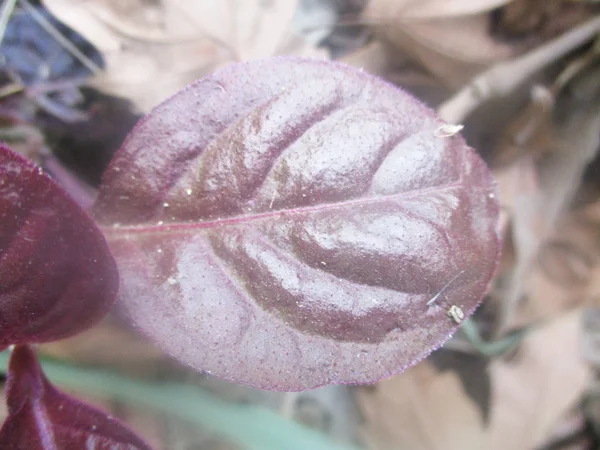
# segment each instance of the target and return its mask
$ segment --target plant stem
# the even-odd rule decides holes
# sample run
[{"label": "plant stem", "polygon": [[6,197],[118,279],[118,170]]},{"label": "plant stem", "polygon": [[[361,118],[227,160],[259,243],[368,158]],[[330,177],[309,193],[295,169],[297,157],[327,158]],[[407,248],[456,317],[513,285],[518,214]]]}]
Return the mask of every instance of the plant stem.
[{"label": "plant stem", "polygon": [[483,355],[489,357],[493,357],[501,355],[509,351],[521,342],[527,333],[527,330],[523,330],[507,336],[498,340],[486,341],[482,339],[476,324],[471,318],[467,318],[462,324],[460,329],[465,335],[473,348]]}]

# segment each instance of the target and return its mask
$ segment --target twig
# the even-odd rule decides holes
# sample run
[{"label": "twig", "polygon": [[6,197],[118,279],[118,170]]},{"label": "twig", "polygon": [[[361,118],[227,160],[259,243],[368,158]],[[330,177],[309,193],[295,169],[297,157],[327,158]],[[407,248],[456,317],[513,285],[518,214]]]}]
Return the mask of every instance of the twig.
[{"label": "twig", "polygon": [[4,4],[0,13],[0,46],[1,46],[4,36],[8,22],[16,4],[16,0],[7,0]]},{"label": "twig", "polygon": [[44,94],[39,94],[32,97],[32,99],[40,109],[53,116],[58,118],[66,123],[74,123],[89,120],[89,115],[86,113],[77,109],[63,104],[58,101],[56,101],[49,96]]},{"label": "twig", "polygon": [[67,78],[63,78],[59,80],[46,80],[37,82],[33,85],[27,87],[26,94],[30,97],[66,90],[73,88],[78,88],[85,85],[88,81],[85,77],[79,77]]},{"label": "twig", "polygon": [[98,65],[84,54],[70,41],[51,23],[44,17],[26,0],[19,0],[20,5],[29,12],[34,20],[75,58],[79,61],[95,75],[99,74],[102,70]]},{"label": "twig", "polygon": [[503,96],[509,94],[537,72],[575,49],[587,41],[593,38],[595,34],[600,33],[600,15],[555,39],[513,60],[500,63],[481,74],[438,108],[438,114],[449,123],[463,123],[466,117],[479,106],[490,99]]},{"label": "twig", "polygon": [[600,57],[600,33],[596,38],[591,50],[581,57],[574,61],[566,67],[558,77],[555,84],[557,90],[560,89],[568,83],[596,60]]},{"label": "twig", "polygon": [[19,93],[23,92],[25,88],[24,87],[24,86],[18,83],[13,82],[0,88],[0,99]]}]

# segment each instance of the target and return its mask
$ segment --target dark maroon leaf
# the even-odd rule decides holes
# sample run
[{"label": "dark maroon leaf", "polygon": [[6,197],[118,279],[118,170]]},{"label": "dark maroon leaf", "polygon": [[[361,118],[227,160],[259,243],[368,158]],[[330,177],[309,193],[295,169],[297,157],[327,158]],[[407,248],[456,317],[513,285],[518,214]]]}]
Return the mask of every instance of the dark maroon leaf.
[{"label": "dark maroon leaf", "polygon": [[43,373],[33,352],[28,346],[17,346],[12,353],[9,367],[6,394],[9,414],[0,431],[0,448],[10,450],[148,450],[151,448],[120,422],[105,413],[63,393],[52,386]]},{"label": "dark maroon leaf", "polygon": [[[123,303],[138,326],[171,354],[191,366],[234,381],[271,389],[298,390],[330,383],[367,383],[404,370],[444,342],[456,329],[461,310],[467,315],[473,312],[495,270],[499,252],[498,209],[494,183],[484,163],[460,136],[451,136],[435,114],[406,93],[374,77],[344,65],[296,59],[273,59],[231,66],[197,82],[160,105],[135,128],[108,168],[94,213],[102,224],[121,271]],[[456,320],[447,315],[453,305]]]},{"label": "dark maroon leaf", "polygon": [[52,180],[30,161],[0,145],[0,347],[15,344],[51,341],[76,334],[92,325],[105,315],[114,302],[118,285],[116,266],[103,236],[89,216]]}]

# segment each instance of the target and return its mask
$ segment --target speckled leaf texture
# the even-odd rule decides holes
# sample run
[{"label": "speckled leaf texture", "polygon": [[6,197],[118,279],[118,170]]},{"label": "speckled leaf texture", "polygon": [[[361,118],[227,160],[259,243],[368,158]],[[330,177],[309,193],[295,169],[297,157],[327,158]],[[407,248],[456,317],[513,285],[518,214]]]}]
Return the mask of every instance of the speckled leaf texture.
[{"label": "speckled leaf texture", "polygon": [[17,346],[12,353],[9,367],[6,394],[9,414],[0,431],[0,449],[9,450],[150,450],[149,446],[117,420],[96,409],[61,392],[51,385],[43,373],[32,350],[26,346]]},{"label": "speckled leaf texture", "polygon": [[74,335],[92,325],[104,317],[116,300],[118,285],[117,269],[103,235],[89,216],[45,173],[24,157],[0,145],[0,348],[13,344],[44,342]]},{"label": "speckled leaf texture", "polygon": [[237,382],[275,390],[302,390],[330,383],[368,383],[402,371],[442,344],[456,329],[458,323],[446,314],[454,304],[470,315],[480,300],[496,268],[499,253],[498,212],[495,185],[484,163],[460,136],[448,136],[433,112],[404,92],[368,74],[337,63],[287,58],[277,58],[229,66],[189,86],[153,110],[131,133],[106,172],[94,215],[101,223],[119,267],[122,283],[120,298],[137,326],[169,353],[192,367]]}]

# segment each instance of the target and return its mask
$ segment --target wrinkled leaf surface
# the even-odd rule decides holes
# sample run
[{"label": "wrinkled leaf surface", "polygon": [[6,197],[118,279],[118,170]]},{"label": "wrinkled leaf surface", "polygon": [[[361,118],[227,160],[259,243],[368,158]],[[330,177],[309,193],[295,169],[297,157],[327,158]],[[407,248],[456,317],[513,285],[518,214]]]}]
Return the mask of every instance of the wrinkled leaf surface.
[{"label": "wrinkled leaf surface", "polygon": [[434,113],[404,92],[372,76],[343,65],[298,59],[278,58],[231,66],[195,83],[154,109],[132,132],[106,172],[94,213],[103,226],[121,273],[123,303],[138,326],[180,361],[227,379],[270,389],[299,390],[330,383],[367,383],[398,372],[422,358],[448,338],[458,325],[446,314],[454,304],[470,315],[480,300],[495,269],[499,250],[495,186],[485,165],[458,135],[448,137]]},{"label": "wrinkled leaf surface", "polygon": [[115,301],[118,284],[117,269],[104,238],[90,217],[52,180],[30,161],[0,145],[0,348],[6,345],[49,341],[77,334],[102,318]]},{"label": "wrinkled leaf surface", "polygon": [[43,373],[34,353],[28,346],[17,346],[12,353],[9,367],[6,394],[9,414],[0,431],[0,448],[14,450],[150,450],[149,446],[121,423],[108,415],[61,392],[52,386]]}]

